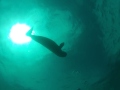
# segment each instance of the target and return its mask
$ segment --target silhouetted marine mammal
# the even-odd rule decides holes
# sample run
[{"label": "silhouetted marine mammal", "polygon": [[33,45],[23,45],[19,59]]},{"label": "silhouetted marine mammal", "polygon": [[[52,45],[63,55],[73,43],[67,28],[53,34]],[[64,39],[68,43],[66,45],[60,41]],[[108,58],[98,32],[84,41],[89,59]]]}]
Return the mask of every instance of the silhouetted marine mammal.
[{"label": "silhouetted marine mammal", "polygon": [[61,50],[61,49],[64,45],[64,43],[62,43],[58,46],[54,41],[46,37],[34,35],[31,34],[33,30],[33,28],[31,28],[26,34],[26,35],[31,37],[32,39],[41,44],[47,48],[51,51],[58,56],[62,57],[66,57],[67,55],[67,53],[66,52]]}]

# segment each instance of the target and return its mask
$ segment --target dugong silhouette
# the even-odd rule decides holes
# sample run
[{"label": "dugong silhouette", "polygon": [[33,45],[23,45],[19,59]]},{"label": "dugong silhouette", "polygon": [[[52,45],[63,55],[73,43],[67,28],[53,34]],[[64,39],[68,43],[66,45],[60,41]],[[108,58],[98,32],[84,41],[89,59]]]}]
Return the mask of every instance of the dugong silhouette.
[{"label": "dugong silhouette", "polygon": [[59,46],[52,40],[46,37],[42,36],[32,35],[33,28],[32,28],[25,34],[30,37],[35,41],[41,44],[55,54],[60,57],[66,57],[67,55],[67,53],[66,52],[61,50],[64,45],[64,42],[59,45]]}]

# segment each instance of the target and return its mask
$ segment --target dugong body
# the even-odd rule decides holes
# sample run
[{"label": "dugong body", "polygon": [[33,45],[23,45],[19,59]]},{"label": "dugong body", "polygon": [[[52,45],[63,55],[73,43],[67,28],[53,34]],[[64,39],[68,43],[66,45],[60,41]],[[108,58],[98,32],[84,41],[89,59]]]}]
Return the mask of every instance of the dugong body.
[{"label": "dugong body", "polygon": [[58,46],[54,41],[46,37],[42,36],[33,35],[31,34],[33,29],[32,27],[27,33],[26,35],[30,37],[35,41],[41,44],[47,48],[48,49],[55,54],[60,57],[66,57],[67,55],[67,53],[66,52],[61,50],[61,49],[64,45],[64,43],[62,43]]}]

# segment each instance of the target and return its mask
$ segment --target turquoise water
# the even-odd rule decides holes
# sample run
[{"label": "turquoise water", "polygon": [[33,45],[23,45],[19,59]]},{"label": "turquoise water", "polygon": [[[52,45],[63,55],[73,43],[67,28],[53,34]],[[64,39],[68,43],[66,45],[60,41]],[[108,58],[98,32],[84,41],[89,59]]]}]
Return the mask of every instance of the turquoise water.
[{"label": "turquoise water", "polygon": [[[119,27],[119,0],[114,1],[112,0],[51,0],[0,0],[0,90],[120,90],[119,83],[120,83],[119,60],[119,52],[120,48],[119,41],[120,43],[119,36],[119,32],[120,34]],[[34,29],[33,35],[43,36],[49,38],[55,42],[59,46],[63,42],[65,43],[62,50],[67,52],[67,57],[60,57],[56,55],[42,45],[38,43],[30,38],[26,40],[26,33],[30,27]],[[14,29],[14,31],[12,27],[16,26]],[[16,25],[19,23],[19,26]],[[26,29],[25,24],[27,27]]]}]

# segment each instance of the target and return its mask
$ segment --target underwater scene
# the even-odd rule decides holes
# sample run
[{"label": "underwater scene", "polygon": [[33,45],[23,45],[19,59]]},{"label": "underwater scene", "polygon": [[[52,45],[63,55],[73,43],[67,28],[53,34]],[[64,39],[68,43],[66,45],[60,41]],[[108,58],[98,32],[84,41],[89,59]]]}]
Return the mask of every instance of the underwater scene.
[{"label": "underwater scene", "polygon": [[0,0],[0,90],[120,90],[120,0]]}]

